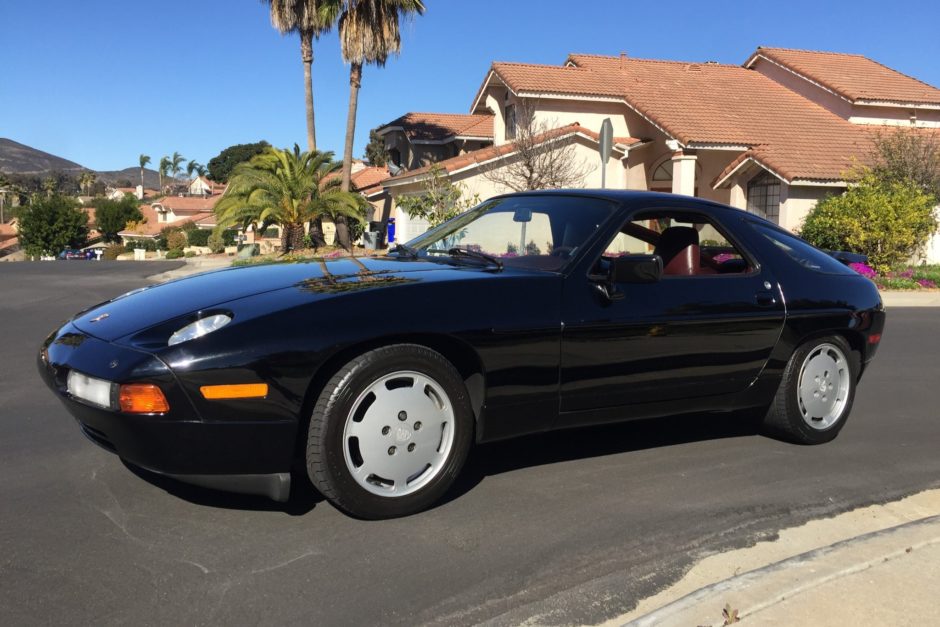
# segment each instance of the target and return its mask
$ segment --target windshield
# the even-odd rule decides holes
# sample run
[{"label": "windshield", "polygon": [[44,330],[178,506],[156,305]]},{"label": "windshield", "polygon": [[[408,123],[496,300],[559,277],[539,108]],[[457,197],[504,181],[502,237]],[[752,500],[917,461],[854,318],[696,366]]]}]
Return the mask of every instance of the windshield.
[{"label": "windshield", "polygon": [[448,255],[455,248],[496,259],[506,266],[555,272],[561,270],[610,216],[615,208],[614,203],[601,199],[575,196],[522,195],[492,199],[404,244],[420,257]]}]

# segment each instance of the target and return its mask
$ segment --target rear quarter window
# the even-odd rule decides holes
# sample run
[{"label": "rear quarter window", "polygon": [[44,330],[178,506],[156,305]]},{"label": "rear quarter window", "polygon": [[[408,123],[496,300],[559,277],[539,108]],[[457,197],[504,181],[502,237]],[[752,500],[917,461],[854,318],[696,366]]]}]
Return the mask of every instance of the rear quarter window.
[{"label": "rear quarter window", "polygon": [[751,226],[768,240],[777,248],[797,263],[806,269],[822,273],[835,274],[847,274],[852,275],[856,274],[853,270],[823,251],[819,250],[802,239],[779,230],[759,223],[751,223]]}]

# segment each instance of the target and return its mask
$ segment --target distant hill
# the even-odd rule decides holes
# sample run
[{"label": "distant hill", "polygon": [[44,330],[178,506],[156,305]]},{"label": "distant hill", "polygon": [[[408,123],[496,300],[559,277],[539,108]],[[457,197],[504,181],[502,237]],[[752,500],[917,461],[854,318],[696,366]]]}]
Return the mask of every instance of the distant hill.
[{"label": "distant hill", "polygon": [[[113,184],[125,180],[130,181],[134,187],[140,183],[140,171],[139,167],[130,167],[122,170],[110,171],[100,171],[96,172],[98,179],[109,184]],[[146,168],[144,170],[144,187],[150,189],[158,189],[159,185],[159,175],[157,171]]]},{"label": "distant hill", "polygon": [[22,144],[6,138],[0,138],[0,171],[17,174],[39,174],[51,171],[59,171],[65,173],[78,172],[88,169],[76,163],[68,160]]},{"label": "distant hill", "polygon": [[[70,174],[76,174],[90,169],[79,164],[6,138],[0,138],[0,172],[29,175],[40,175],[55,171]],[[122,170],[96,172],[98,180],[112,185],[122,181],[127,181],[136,186],[140,181],[140,167],[130,167]],[[157,171],[145,168],[144,173],[144,184],[146,188],[157,189],[159,185],[159,175]]]}]

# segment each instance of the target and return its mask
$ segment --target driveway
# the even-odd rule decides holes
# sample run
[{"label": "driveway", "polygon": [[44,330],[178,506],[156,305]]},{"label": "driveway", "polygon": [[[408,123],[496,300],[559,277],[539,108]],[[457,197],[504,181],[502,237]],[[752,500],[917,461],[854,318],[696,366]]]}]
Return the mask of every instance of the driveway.
[{"label": "driveway", "polygon": [[87,442],[62,407],[42,385],[35,368],[35,353],[44,335],[77,310],[146,283],[144,277],[174,266],[125,262],[6,264],[0,269],[0,320],[4,326],[0,366],[0,621],[5,624],[304,623],[322,625],[519,623],[534,616],[541,623],[591,623],[626,612],[639,600],[680,577],[697,557],[774,536],[777,529],[940,485],[940,427],[936,398],[940,344],[935,308],[891,309],[880,353],[861,385],[849,424],[836,441],[821,447],[798,447],[754,435],[739,418],[691,417],[548,434],[479,447],[448,501],[429,512],[392,522],[353,521],[301,488],[286,506],[262,499],[212,492],[133,472],[112,455]]}]

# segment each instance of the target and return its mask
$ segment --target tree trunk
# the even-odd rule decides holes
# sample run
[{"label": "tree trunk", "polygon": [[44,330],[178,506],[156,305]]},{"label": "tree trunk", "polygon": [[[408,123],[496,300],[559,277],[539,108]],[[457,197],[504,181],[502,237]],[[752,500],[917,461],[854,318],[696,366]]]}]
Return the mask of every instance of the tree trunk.
[{"label": "tree trunk", "polygon": [[144,169],[143,165],[140,169],[141,189],[141,193],[143,198],[144,182]]},{"label": "tree trunk", "polygon": [[310,222],[309,236],[313,247],[315,250],[326,245],[325,238],[323,231],[322,222],[322,218],[316,218]]},{"label": "tree trunk", "polygon": [[304,246],[303,237],[304,239],[304,229],[302,224],[292,224],[288,226],[289,246],[291,251],[294,252],[302,250]]},{"label": "tree trunk", "polygon": [[[342,176],[342,190],[349,192],[351,187],[351,172],[353,157],[353,150],[358,102],[358,98],[362,75],[362,64],[354,62],[351,66],[350,73],[350,90]],[[351,244],[348,226],[345,216],[339,216],[336,225],[337,242],[345,249],[351,250]]]},{"label": "tree trunk", "polygon": [[312,33],[308,32],[301,32],[301,48],[304,73],[305,97],[307,132],[307,138],[308,150],[312,152],[316,150],[315,118],[313,100],[312,70],[313,54]]}]

